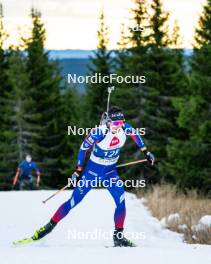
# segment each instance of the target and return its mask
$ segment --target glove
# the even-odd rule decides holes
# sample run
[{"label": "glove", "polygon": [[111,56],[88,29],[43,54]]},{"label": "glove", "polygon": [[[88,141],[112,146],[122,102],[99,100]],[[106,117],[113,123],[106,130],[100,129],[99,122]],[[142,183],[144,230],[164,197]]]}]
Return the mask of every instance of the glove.
[{"label": "glove", "polygon": [[[80,178],[81,174],[83,170],[83,168],[78,166],[77,168],[76,166],[76,171],[73,173],[71,177],[72,181],[76,183],[77,185],[77,183]],[[83,194],[83,189],[79,187],[78,189],[79,189],[80,194]]]},{"label": "glove", "polygon": [[76,171],[73,173],[71,177],[72,181],[77,181],[75,180],[79,179],[80,176],[83,169],[82,167],[76,167]]},{"label": "glove", "polygon": [[143,151],[143,152],[145,156],[149,163],[153,166],[155,161],[155,159],[154,155],[150,152],[146,150]]}]

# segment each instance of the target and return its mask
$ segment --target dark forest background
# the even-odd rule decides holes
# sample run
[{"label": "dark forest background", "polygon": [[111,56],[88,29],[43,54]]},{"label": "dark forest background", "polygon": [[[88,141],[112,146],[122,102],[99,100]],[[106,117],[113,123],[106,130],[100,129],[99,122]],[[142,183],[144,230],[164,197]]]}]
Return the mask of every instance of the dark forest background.
[{"label": "dark forest background", "polygon": [[[123,76],[130,75],[146,75],[146,84],[113,84],[117,87],[112,95],[112,104],[117,105],[123,109],[127,120],[135,127],[146,127],[146,134],[143,138],[150,151],[156,156],[157,162],[153,168],[147,165],[127,167],[118,172],[124,178],[145,179],[150,184],[168,182],[175,184],[182,190],[195,189],[200,193],[211,195],[211,62],[211,0],[207,0],[195,31],[193,52],[188,58],[181,46],[181,39],[180,32],[177,22],[171,32],[168,26],[169,14],[164,10],[160,0],[153,0],[150,7],[146,1],[135,0],[135,9],[131,10],[133,17],[133,26],[145,27],[144,31],[125,30],[122,26],[121,38],[118,43],[119,49],[114,51],[108,50],[109,34],[103,12],[100,16],[98,35],[98,46],[89,60],[88,75],[92,75],[96,72],[105,75],[116,73]],[[67,178],[75,168],[77,155],[83,136],[67,135],[67,125],[82,127],[91,127],[99,123],[101,115],[106,106],[108,84],[92,84],[85,86],[85,93],[79,93],[75,86],[70,87],[63,78],[64,69],[61,68],[61,62],[50,59],[49,52],[45,50],[45,27],[39,10],[31,9],[32,32],[29,38],[22,37],[22,41],[18,47],[12,46],[8,49],[4,49],[4,44],[8,35],[4,26],[4,18],[2,13],[0,19],[0,190],[9,190],[18,164],[24,159],[26,153],[31,153],[41,172],[41,188],[58,188],[66,184]],[[129,138],[127,144],[123,150],[120,162],[132,161],[141,158],[141,152]]]}]

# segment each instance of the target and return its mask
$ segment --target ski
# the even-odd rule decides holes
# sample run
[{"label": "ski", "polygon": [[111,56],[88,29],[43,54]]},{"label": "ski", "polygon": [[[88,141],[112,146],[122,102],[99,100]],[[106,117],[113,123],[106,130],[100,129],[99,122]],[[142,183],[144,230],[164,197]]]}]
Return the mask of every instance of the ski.
[{"label": "ski", "polygon": [[34,239],[30,238],[27,238],[20,240],[12,242],[14,243],[12,244],[17,246],[18,245],[24,245],[29,244],[35,241]]},{"label": "ski", "polygon": [[105,248],[118,248],[123,247],[121,248],[126,247],[137,247],[137,245],[130,241],[129,240],[129,244],[127,245],[122,245],[118,244],[120,245],[105,246]]},{"label": "ski", "polygon": [[132,246],[132,248],[137,247],[137,245],[133,244],[129,246],[113,246],[115,245],[111,246],[105,246],[105,248],[131,248]]}]

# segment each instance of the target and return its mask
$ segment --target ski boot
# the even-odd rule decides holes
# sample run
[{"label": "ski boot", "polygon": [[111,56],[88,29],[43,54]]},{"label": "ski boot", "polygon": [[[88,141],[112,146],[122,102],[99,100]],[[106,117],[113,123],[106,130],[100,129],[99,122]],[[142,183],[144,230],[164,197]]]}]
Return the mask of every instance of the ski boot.
[{"label": "ski boot", "polygon": [[33,240],[38,240],[42,238],[48,234],[53,230],[57,223],[52,221],[51,219],[50,222],[46,224],[46,225],[42,227],[38,230],[37,229],[32,237]]},{"label": "ski boot", "polygon": [[123,228],[115,228],[113,235],[114,247],[135,247],[136,245],[124,237],[123,230]]}]

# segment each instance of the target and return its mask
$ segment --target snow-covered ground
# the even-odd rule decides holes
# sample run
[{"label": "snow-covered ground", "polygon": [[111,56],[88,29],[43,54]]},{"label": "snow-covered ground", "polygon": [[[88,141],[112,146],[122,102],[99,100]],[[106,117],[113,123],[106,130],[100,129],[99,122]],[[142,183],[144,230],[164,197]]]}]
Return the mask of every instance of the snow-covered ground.
[{"label": "snow-covered ground", "polygon": [[[45,206],[40,202],[55,191],[48,191],[0,192],[0,264],[61,264],[88,263],[92,264],[123,263],[163,264],[167,263],[176,264],[211,264],[211,246],[203,245],[189,245],[182,242],[182,237],[178,234],[165,229],[158,220],[152,217],[141,201],[131,194],[126,193],[127,214],[125,226],[129,236],[134,236],[133,241],[139,246],[135,248],[112,248],[112,239],[108,233],[113,231],[113,214],[115,206],[110,194],[105,190],[92,190],[86,197],[55,229],[52,233],[42,240],[29,245],[16,247],[12,245],[12,241],[21,239],[25,237],[31,236],[36,229],[47,223],[51,216],[62,202],[68,199],[72,191],[66,191],[51,200]],[[138,235],[140,239],[136,240]]]}]

